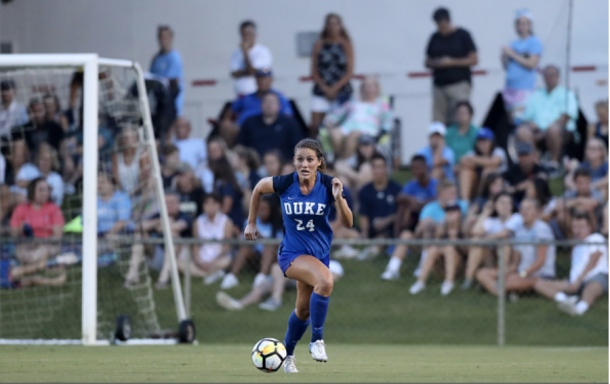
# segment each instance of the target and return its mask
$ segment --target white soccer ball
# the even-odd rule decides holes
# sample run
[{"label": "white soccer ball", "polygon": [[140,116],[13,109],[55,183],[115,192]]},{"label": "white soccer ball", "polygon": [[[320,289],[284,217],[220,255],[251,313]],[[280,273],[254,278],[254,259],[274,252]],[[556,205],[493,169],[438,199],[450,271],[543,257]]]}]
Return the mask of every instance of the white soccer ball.
[{"label": "white soccer ball", "polygon": [[256,343],[252,351],[252,360],[255,367],[260,370],[269,373],[279,370],[286,358],[287,354],[285,347],[279,340],[272,338],[264,338]]}]

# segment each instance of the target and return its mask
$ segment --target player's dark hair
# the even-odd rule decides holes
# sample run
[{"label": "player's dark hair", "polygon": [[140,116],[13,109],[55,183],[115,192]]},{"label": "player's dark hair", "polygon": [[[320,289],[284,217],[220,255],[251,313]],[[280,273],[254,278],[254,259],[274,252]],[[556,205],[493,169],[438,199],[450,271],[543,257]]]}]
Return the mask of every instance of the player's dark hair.
[{"label": "player's dark hair", "polygon": [[580,177],[584,177],[591,178],[591,174],[590,170],[586,168],[581,167],[577,169],[576,170],[573,175],[573,179],[575,182],[577,178]]},{"label": "player's dark hair", "polygon": [[322,147],[319,141],[312,139],[302,139],[295,147],[295,154],[298,149],[309,149],[315,152],[317,157],[321,160],[321,164],[319,165],[318,170],[325,173],[326,168],[326,164]]},{"label": "player's dark hair", "polygon": [[246,20],[241,23],[239,28],[240,34],[245,28],[250,27],[251,27],[256,30],[256,25],[254,21],[250,20]]},{"label": "player's dark hair", "polygon": [[[40,182],[47,182],[45,177],[40,176],[34,179],[28,184],[27,191],[27,198],[30,203],[34,202],[35,197],[35,193],[37,186]],[[46,202],[50,201],[51,197],[49,193],[49,200]],[[50,189],[50,184],[49,187]]]},{"label": "player's dark hair", "polygon": [[450,15],[449,10],[443,7],[440,7],[435,10],[433,14],[433,20],[436,22],[446,21],[450,21]]}]

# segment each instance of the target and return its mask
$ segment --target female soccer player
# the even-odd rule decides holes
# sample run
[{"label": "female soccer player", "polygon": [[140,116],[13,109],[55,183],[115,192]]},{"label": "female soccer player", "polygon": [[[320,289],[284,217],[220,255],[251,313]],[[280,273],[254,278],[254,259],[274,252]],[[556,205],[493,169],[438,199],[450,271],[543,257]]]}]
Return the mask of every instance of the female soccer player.
[{"label": "female soccer player", "polygon": [[256,186],[252,194],[248,222],[244,235],[247,240],[255,240],[259,235],[256,223],[256,214],[262,194],[275,193],[280,197],[284,221],[284,237],[278,252],[278,262],[285,276],[297,280],[297,292],[296,307],[289,319],[284,343],[287,350],[287,358],[284,365],[285,372],[292,373],[298,372],[295,365],[294,348],[306,331],[311,319],[312,327],[312,335],[309,349],[313,359],[322,363],[328,360],[323,339],[323,329],[328,307],[329,298],[333,287],[333,279],[329,267],[329,254],[333,233],[327,219],[333,202],[344,227],[351,228],[353,224],[353,215],[344,197],[341,180],[323,174],[326,166],[320,142],[310,139],[304,139],[296,145],[294,153],[294,164],[297,171],[288,175],[264,178]]}]

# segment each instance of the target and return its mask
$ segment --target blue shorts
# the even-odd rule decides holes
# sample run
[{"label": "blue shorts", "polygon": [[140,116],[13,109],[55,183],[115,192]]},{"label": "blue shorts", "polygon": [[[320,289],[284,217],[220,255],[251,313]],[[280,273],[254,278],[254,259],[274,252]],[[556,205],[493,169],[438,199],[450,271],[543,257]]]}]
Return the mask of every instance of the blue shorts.
[{"label": "blue shorts", "polygon": [[[285,276],[287,270],[290,266],[293,261],[298,257],[302,255],[297,253],[284,253],[282,254],[278,254],[278,263],[281,269]],[[328,254],[325,258],[319,259],[327,268],[329,267],[330,257]]]}]

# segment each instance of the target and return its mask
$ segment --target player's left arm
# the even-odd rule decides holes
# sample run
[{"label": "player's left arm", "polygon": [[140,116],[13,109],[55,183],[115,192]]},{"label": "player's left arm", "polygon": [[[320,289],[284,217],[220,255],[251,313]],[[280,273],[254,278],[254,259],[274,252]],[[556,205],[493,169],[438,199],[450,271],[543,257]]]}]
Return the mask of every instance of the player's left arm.
[{"label": "player's left arm", "polygon": [[337,210],[337,213],[343,226],[350,229],[353,225],[353,214],[347,203],[346,199],[343,196],[343,185],[341,181],[337,178],[333,178],[331,182],[332,186],[332,194],[335,200],[335,206]]}]

